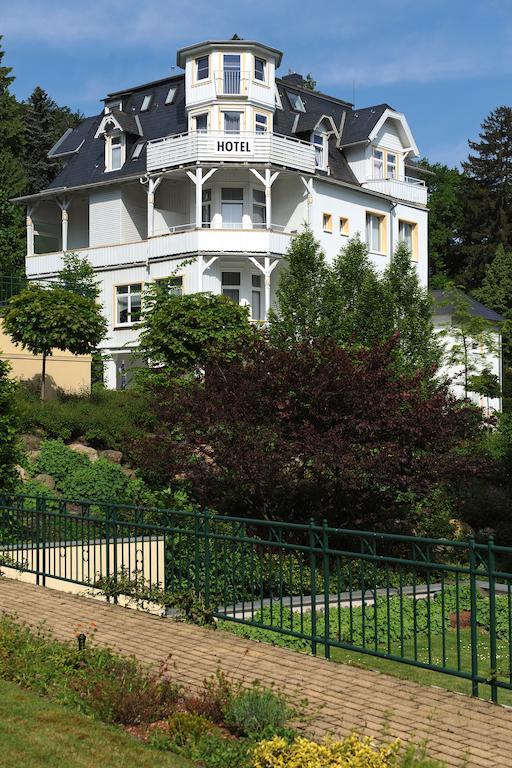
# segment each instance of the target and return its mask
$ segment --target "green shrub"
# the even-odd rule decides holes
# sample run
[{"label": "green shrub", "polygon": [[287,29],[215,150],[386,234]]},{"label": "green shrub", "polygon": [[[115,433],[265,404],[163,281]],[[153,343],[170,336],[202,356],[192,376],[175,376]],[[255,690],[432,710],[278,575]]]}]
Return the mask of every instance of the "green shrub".
[{"label": "green shrub", "polygon": [[17,482],[18,476],[15,467],[20,462],[21,454],[17,442],[18,419],[13,404],[13,400],[17,387],[8,377],[10,366],[4,361],[0,360],[0,491],[12,491]]},{"label": "green shrub", "polygon": [[78,470],[85,468],[90,464],[89,458],[83,454],[77,453],[71,450],[61,440],[49,440],[42,443],[40,454],[37,458],[33,470],[33,474],[37,474],[41,473],[50,475],[55,479],[57,486]]},{"label": "green shrub", "polygon": [[240,735],[257,739],[264,734],[269,735],[284,727],[293,714],[293,710],[289,706],[284,695],[268,688],[263,688],[256,684],[245,690],[240,690],[230,697],[225,708],[225,722]]}]

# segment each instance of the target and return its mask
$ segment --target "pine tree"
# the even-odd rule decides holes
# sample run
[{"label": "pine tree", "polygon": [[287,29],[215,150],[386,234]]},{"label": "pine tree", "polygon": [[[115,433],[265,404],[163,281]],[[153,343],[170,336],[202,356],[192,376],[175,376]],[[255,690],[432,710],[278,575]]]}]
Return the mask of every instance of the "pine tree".
[{"label": "pine tree", "polygon": [[465,260],[464,283],[469,288],[473,288],[482,282],[486,264],[491,261],[497,247],[501,244],[507,249],[512,247],[512,218],[510,214],[512,207],[512,107],[500,106],[484,120],[478,141],[468,141],[471,152],[463,166],[465,174],[464,189],[464,210],[462,236],[463,243],[462,250]]},{"label": "pine tree", "polygon": [[294,238],[286,255],[286,265],[280,279],[276,294],[278,310],[269,312],[269,331],[272,338],[276,343],[287,343],[311,340],[321,334],[325,283],[327,275],[325,256],[311,230],[307,229]]},{"label": "pine tree", "polygon": [[486,306],[502,314],[512,309],[512,248],[505,249],[501,243],[497,249],[493,260],[486,266],[485,275],[481,288],[473,291],[475,298]]},{"label": "pine tree", "polygon": [[23,193],[26,182],[20,160],[23,144],[23,125],[20,106],[9,89],[13,82],[12,69],[1,64],[5,54],[0,46],[0,275],[9,275],[24,272],[25,233],[22,208],[9,202],[10,198]]},{"label": "pine tree", "polygon": [[420,284],[417,271],[411,259],[411,254],[406,244],[402,242],[397,247],[383,276],[383,283],[387,293],[394,331],[399,333],[399,363],[404,370],[428,369],[437,367],[440,357],[440,351],[435,339],[432,318],[432,304],[428,292]]},{"label": "pine tree", "polygon": [[40,86],[36,87],[24,106],[26,129],[24,158],[28,184],[28,193],[34,193],[47,188],[60,169],[62,163],[57,159],[51,159],[47,157],[48,152],[68,127],[74,127],[81,117],[78,113],[74,113],[67,107],[62,108],[57,105]]}]

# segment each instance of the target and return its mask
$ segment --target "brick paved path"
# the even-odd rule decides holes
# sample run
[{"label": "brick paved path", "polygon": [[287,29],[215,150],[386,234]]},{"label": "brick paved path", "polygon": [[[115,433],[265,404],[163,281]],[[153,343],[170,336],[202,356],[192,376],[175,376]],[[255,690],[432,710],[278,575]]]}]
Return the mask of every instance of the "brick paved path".
[{"label": "brick paved path", "polygon": [[423,686],[376,672],[339,664],[240,638],[224,632],[205,629],[80,597],[3,578],[0,582],[0,612],[16,615],[22,621],[35,626],[44,621],[59,640],[73,639],[76,626],[94,621],[98,627],[95,641],[149,663],[159,662],[171,654],[176,679],[189,688],[198,687],[220,667],[234,678],[275,684],[293,696],[308,699],[308,707],[313,716],[306,729],[311,736],[342,736],[355,729],[381,740],[383,736],[400,738],[405,741],[428,741],[428,753],[457,768],[512,768],[512,710],[434,687]]}]

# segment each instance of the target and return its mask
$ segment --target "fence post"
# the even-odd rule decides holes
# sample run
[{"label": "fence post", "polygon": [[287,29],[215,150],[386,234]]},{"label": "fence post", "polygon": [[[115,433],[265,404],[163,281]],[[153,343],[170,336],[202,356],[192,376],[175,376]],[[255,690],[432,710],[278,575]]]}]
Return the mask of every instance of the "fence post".
[{"label": "fence post", "polygon": [[310,566],[311,584],[311,629],[312,639],[311,646],[313,655],[316,655],[317,647],[316,637],[317,637],[316,593],[316,564],[315,541],[314,522],[311,520],[309,527]]},{"label": "fence post", "polygon": [[[118,562],[117,539],[117,521],[113,512],[112,507],[109,507],[109,517],[113,518],[111,520],[113,527],[113,568],[114,582],[116,589],[114,596],[114,604],[118,603],[117,585],[118,575]],[[128,578],[130,578],[130,574],[128,574]]]},{"label": "fence post", "polygon": [[35,513],[36,521],[36,585],[40,585],[40,535],[41,513],[41,497],[38,495],[36,498],[36,508]]},{"label": "fence post", "polygon": [[210,552],[209,529],[209,523],[208,512],[205,508],[203,512],[204,537],[205,547],[204,564],[205,568],[204,585],[204,598],[205,608],[208,609],[210,600]]},{"label": "fence post", "polygon": [[200,548],[199,544],[200,538],[200,511],[196,507],[194,510],[194,590],[196,598],[199,598],[200,592]]},{"label": "fence post", "polygon": [[489,535],[488,540],[488,568],[489,590],[489,629],[490,651],[490,672],[491,698],[493,703],[497,703],[498,699],[497,676],[497,654],[496,631],[496,578],[495,574],[496,570],[494,544],[494,539],[493,535]]},{"label": "fence post", "polygon": [[42,569],[41,567],[42,575],[42,585],[46,587],[46,520],[47,514],[46,505],[46,497],[42,496],[40,498],[40,512],[42,527]]},{"label": "fence post", "polygon": [[[469,537],[470,579],[470,605],[471,627],[471,663],[472,685],[472,695],[478,697],[478,627],[477,604],[476,564],[475,538]],[[457,603],[456,610],[456,620],[460,622],[460,613],[459,606]]]},{"label": "fence post", "polygon": [[330,578],[328,549],[329,551],[329,543],[328,524],[325,519],[323,522],[322,540],[323,560],[323,580],[324,602],[324,627],[325,649],[325,657],[330,660],[330,615],[329,610],[330,606],[329,599],[329,586]]},{"label": "fence post", "polygon": [[[110,582],[110,520],[110,508],[108,506],[105,513],[105,542],[106,546],[105,555],[105,565],[106,571],[105,576],[107,580],[107,584],[111,583]],[[108,603],[110,603],[110,596],[108,593],[106,598]]]}]

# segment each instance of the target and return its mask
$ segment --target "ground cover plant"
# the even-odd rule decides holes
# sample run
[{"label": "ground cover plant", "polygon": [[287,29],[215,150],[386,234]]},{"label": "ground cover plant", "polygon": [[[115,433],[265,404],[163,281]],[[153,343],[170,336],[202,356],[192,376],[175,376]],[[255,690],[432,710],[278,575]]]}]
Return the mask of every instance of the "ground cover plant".
[{"label": "ground cover plant", "polygon": [[[173,680],[168,667],[164,664],[157,671],[146,668],[133,658],[121,656],[94,644],[95,625],[76,627],[77,633],[89,635],[85,646],[80,650],[76,644],[58,642],[44,628],[34,631],[3,615],[0,619],[0,690],[6,693],[0,709],[10,700],[20,709],[20,719],[34,713],[31,723],[37,722],[40,710],[38,701],[20,688],[46,697],[53,702],[46,710],[54,713],[55,722],[63,722],[56,745],[48,746],[46,731],[40,732],[33,745],[29,738],[27,752],[36,756],[35,765],[42,749],[46,755],[56,753],[67,744],[67,736],[83,730],[84,721],[71,714],[73,710],[101,722],[120,725],[146,743],[148,752],[142,751],[137,765],[189,765],[183,757],[206,768],[308,768],[311,764],[323,768],[386,768],[402,766],[409,768],[429,768],[435,766],[420,755],[411,758],[411,752],[399,754],[398,745],[377,749],[367,741],[354,735],[332,746],[297,738],[297,734],[289,725],[290,719],[301,720],[301,703],[292,703],[279,691],[256,683],[248,686],[233,682],[220,672],[197,693],[184,692]],[[117,750],[130,756],[130,743],[117,731],[112,731],[114,756],[110,765],[116,766]],[[83,737],[88,749],[101,751],[104,728],[100,724],[96,741],[86,732]],[[0,747],[12,750],[12,742],[2,729]],[[85,766],[72,752],[66,766]],[[160,760],[151,762],[151,747],[159,749]],[[179,755],[183,760],[169,761],[162,751]],[[331,755],[344,756],[345,762],[332,762]],[[304,760],[308,755],[317,755],[315,764]],[[134,756],[138,754],[135,740],[131,748]],[[281,762],[274,762],[281,753]]]}]

